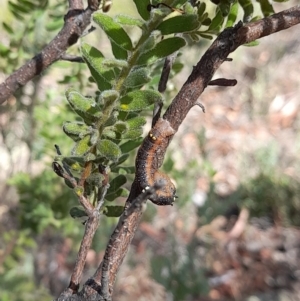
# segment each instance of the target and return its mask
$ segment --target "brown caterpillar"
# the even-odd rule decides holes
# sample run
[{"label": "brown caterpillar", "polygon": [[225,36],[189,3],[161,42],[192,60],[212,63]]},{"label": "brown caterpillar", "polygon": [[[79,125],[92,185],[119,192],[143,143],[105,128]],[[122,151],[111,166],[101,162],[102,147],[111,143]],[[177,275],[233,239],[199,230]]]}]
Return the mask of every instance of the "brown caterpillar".
[{"label": "brown caterpillar", "polygon": [[166,120],[159,118],[154,127],[150,131],[148,135],[144,140],[138,151],[136,159],[136,179],[142,189],[146,189],[155,184],[158,184],[162,186],[156,193],[156,195],[151,197],[150,200],[157,205],[172,205],[176,197],[176,188],[167,175],[158,170],[162,165],[167,145],[169,141],[168,137],[175,134],[175,130],[171,127],[170,123]]}]

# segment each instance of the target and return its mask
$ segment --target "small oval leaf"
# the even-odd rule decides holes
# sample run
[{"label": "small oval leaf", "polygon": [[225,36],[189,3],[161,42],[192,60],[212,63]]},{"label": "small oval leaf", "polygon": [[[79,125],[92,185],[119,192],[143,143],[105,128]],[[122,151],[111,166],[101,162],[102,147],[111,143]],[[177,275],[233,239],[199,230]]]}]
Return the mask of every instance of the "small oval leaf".
[{"label": "small oval leaf", "polygon": [[89,152],[92,146],[93,146],[91,143],[91,137],[92,136],[88,135],[86,136],[78,142],[76,143],[71,152],[72,155],[77,156],[81,156]]},{"label": "small oval leaf", "polygon": [[88,134],[90,133],[90,127],[89,127],[85,124],[82,122],[71,122],[67,121],[63,123],[63,131],[71,138],[75,141],[78,141]]},{"label": "small oval leaf", "polygon": [[120,99],[120,109],[124,111],[139,111],[153,104],[162,100],[162,97],[160,93],[153,90],[138,90],[130,92]]},{"label": "small oval leaf", "polygon": [[100,119],[102,115],[100,109],[93,98],[86,97],[82,96],[79,92],[72,89],[68,89],[66,92],[66,97],[70,105],[75,112],[84,119],[85,123],[90,124]]},{"label": "small oval leaf", "polygon": [[226,27],[232,27],[236,21],[238,13],[239,5],[237,1],[235,1],[231,7],[230,10],[227,20]]},{"label": "small oval leaf", "polygon": [[150,17],[150,11],[147,9],[151,3],[150,0],[142,0],[144,1],[138,0],[133,0],[136,6],[137,10],[140,15],[144,20],[148,20]]},{"label": "small oval leaf", "polygon": [[112,82],[114,81],[115,75],[112,69],[102,64],[104,60],[103,54],[98,50],[94,47],[86,43],[83,43],[81,47],[82,56],[87,63],[91,73],[98,86],[100,90],[100,91],[107,90],[112,88]]},{"label": "small oval leaf", "polygon": [[126,15],[118,15],[114,18],[115,22],[116,22],[122,25],[132,26],[136,26],[141,27],[146,23],[140,19],[134,18],[130,16]]},{"label": "small oval leaf", "polygon": [[165,39],[159,42],[154,48],[147,52],[140,54],[142,55],[138,58],[137,65],[147,65],[152,64],[156,62],[160,59],[162,59],[173,53],[186,45],[186,43],[184,39],[180,37],[173,37],[171,38]]},{"label": "small oval leaf", "polygon": [[110,40],[122,48],[129,51],[133,49],[132,43],[130,38],[123,28],[118,23],[114,21],[112,17],[108,16],[107,14],[99,13],[95,13],[93,16],[93,20],[104,30]]},{"label": "small oval leaf", "polygon": [[251,0],[238,0],[239,3],[244,11],[244,15],[243,20],[245,22],[249,22],[251,20],[254,10],[254,8]]},{"label": "small oval leaf", "polygon": [[149,75],[149,68],[136,68],[131,71],[129,75],[126,79],[124,83],[124,87],[125,86],[128,88],[134,88],[141,87],[147,83],[151,80],[151,77]]},{"label": "small oval leaf", "polygon": [[108,217],[118,217],[122,215],[120,214],[122,214],[124,210],[124,206],[105,206],[103,210],[103,214],[107,216]]},{"label": "small oval leaf", "polygon": [[112,140],[103,139],[102,141],[101,139],[97,146],[98,150],[99,150],[100,154],[109,160],[116,162],[122,154],[120,149],[118,145],[111,141]]},{"label": "small oval leaf", "polygon": [[126,153],[128,153],[134,149],[140,146],[142,142],[143,139],[142,138],[138,138],[140,139],[132,140],[128,141],[124,143],[121,146],[120,144],[120,148],[123,154]]},{"label": "small oval leaf", "polygon": [[77,207],[71,207],[69,214],[70,212],[71,217],[75,219],[75,218],[79,218],[86,217],[88,216],[82,207],[75,206]]},{"label": "small oval leaf", "polygon": [[224,18],[222,12],[219,10],[218,12],[212,20],[210,25],[208,29],[208,32],[214,31],[218,31],[222,25]]},{"label": "small oval leaf", "polygon": [[196,15],[188,14],[186,15],[179,15],[172,18],[170,18],[162,22],[156,29],[160,30],[162,35],[166,35],[170,34],[177,33],[189,32],[195,30],[199,27],[199,24],[198,19]]},{"label": "small oval leaf", "polygon": [[109,184],[110,185],[108,190],[107,191],[107,195],[109,195],[116,192],[117,190],[127,182],[127,178],[123,175],[119,175],[115,177]]},{"label": "small oval leaf", "polygon": [[120,188],[116,191],[115,192],[105,196],[105,199],[110,202],[114,201],[116,198],[121,197],[127,197],[129,195],[129,191],[125,188],[122,187]]}]

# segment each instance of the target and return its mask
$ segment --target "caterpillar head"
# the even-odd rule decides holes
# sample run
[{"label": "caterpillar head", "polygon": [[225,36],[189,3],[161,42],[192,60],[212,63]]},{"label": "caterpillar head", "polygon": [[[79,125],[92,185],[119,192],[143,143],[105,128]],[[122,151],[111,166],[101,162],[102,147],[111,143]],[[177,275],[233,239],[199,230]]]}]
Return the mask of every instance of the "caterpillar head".
[{"label": "caterpillar head", "polygon": [[155,184],[158,184],[161,188],[157,190],[155,195],[150,198],[149,199],[154,203],[158,205],[172,205],[174,202],[177,196],[176,195],[176,190],[175,186],[167,175],[159,171],[157,171],[154,176],[154,180]]}]

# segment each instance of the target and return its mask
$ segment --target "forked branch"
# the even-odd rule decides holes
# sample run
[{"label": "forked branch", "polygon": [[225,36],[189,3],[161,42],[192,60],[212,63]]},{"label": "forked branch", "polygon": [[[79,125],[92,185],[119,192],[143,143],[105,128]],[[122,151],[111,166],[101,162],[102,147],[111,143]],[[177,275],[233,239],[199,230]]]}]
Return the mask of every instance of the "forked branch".
[{"label": "forked branch", "polygon": [[[240,23],[233,28],[229,28],[223,31],[213,43],[193,69],[191,74],[177,95],[174,99],[164,115],[164,119],[168,120],[174,130],[177,131],[190,109],[196,104],[199,97],[211,81],[214,74],[223,62],[228,60],[227,56],[241,45],[288,28],[300,23],[300,5],[255,22],[244,25]],[[129,244],[135,233],[142,213],[139,206],[131,214],[125,215],[121,218],[118,225],[111,238],[106,250],[104,260],[105,264],[101,264],[98,268],[94,276],[86,283],[82,292],[78,295],[85,300],[110,300],[116,276],[120,266],[128,250]],[[140,191],[135,180],[132,186],[130,195],[127,200],[126,207],[129,208],[134,200],[138,197]],[[164,149],[160,150],[165,154],[168,144],[165,144]],[[168,138],[170,143],[173,135]],[[136,177],[141,176],[137,174]]]}]

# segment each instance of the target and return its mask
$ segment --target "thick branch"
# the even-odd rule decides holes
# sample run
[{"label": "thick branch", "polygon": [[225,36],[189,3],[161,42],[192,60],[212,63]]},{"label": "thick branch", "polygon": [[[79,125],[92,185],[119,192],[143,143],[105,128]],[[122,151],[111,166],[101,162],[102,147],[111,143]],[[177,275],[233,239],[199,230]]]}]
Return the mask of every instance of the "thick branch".
[{"label": "thick branch", "polygon": [[99,7],[99,1],[89,1],[89,5],[87,9],[83,10],[82,0],[69,0],[69,5],[70,9],[65,18],[64,26],[54,39],[37,55],[8,77],[4,82],[0,84],[0,104],[7,100],[18,89],[36,76],[40,74],[53,63],[59,60],[68,48],[76,43],[81,35],[91,22],[91,15]]}]

